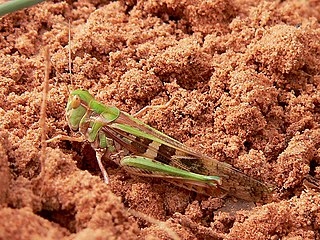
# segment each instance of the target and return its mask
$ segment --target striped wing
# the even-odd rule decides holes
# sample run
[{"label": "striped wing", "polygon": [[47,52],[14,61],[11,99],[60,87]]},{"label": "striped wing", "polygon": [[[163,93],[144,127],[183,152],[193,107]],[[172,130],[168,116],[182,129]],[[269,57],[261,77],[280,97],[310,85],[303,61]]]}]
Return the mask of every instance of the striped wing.
[{"label": "striped wing", "polygon": [[[120,116],[116,120],[111,123],[105,123],[103,129],[108,136],[135,155],[140,155],[171,166],[199,174],[211,176],[218,176],[222,178],[221,185],[205,190],[205,192],[195,189],[195,184],[177,179],[165,179],[176,184],[195,191],[204,193],[215,196],[214,192],[220,189],[221,195],[226,193],[239,198],[252,201],[257,201],[266,196],[270,192],[270,188],[264,184],[244,174],[229,164],[217,161],[201,153],[195,151],[185,145],[153,128],[125,113],[121,112]],[[103,118],[98,120],[103,122]]]}]

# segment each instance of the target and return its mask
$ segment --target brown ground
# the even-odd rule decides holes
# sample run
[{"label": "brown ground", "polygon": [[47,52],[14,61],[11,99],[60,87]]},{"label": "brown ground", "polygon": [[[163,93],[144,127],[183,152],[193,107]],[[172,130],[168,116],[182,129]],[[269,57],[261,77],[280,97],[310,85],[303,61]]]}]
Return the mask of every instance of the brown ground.
[{"label": "brown ground", "polygon": [[[85,1],[47,2],[32,8],[5,16],[0,20],[0,92],[0,239],[139,239],[168,239],[168,234],[160,226],[132,215],[130,208],[162,221],[182,239],[320,239],[320,193],[302,184],[308,174],[320,178],[320,27],[320,1],[285,1],[281,2],[233,0],[226,1],[162,0],[137,1],[133,0],[115,2]],[[190,146],[209,155],[218,160],[228,162],[251,176],[278,187],[271,202],[257,205],[230,198],[216,199],[190,192],[161,181],[133,177],[112,163],[106,161],[111,179],[111,187],[103,183],[91,147],[85,143],[73,143],[66,141],[50,144],[46,151],[45,172],[41,181],[36,180],[40,172],[40,132],[39,122],[44,74],[44,47],[49,46],[53,69],[50,76],[50,93],[47,110],[48,139],[60,133],[71,134],[65,119],[65,107],[69,88],[86,88],[105,104],[114,105],[132,114],[146,106],[162,104],[175,97],[170,106],[162,109],[153,109],[141,117],[143,121]],[[68,22],[69,18],[71,22],[73,86],[68,73]]]}]

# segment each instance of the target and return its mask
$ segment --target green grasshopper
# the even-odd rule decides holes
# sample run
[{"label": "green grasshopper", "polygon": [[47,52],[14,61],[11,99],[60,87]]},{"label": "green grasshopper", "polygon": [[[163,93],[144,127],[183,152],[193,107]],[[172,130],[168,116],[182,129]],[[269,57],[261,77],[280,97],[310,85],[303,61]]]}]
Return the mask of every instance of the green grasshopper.
[{"label": "green grasshopper", "polygon": [[140,176],[160,178],[179,186],[190,190],[215,197],[221,198],[227,195],[250,201],[259,201],[270,193],[270,188],[261,182],[251,178],[227,163],[220,162],[193,150],[176,140],[151,127],[139,120],[115,107],[107,106],[94,99],[94,98],[88,91],[79,89],[72,92],[69,97],[66,110],[66,117],[69,127],[74,131],[78,131],[82,134],[80,138],[76,138],[65,136],[58,136],[54,139],[77,141],[89,141],[96,152],[97,161],[106,183],[110,182],[106,171],[102,163],[102,157],[105,156],[126,169],[130,173]]}]

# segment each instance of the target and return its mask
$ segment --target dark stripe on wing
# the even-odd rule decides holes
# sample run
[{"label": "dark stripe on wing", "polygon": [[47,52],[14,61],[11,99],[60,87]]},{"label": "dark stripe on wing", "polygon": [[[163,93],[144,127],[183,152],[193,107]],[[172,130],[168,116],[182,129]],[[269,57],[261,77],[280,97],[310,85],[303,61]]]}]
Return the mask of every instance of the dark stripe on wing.
[{"label": "dark stripe on wing", "polygon": [[174,148],[161,144],[158,151],[156,156],[155,159],[160,162],[166,164],[170,165],[171,160],[171,156],[175,155],[176,151]]},{"label": "dark stripe on wing", "polygon": [[131,143],[132,145],[136,150],[135,154],[144,154],[148,149],[149,143],[150,145],[153,141],[146,138],[137,137],[130,134],[134,140],[133,139]]},{"label": "dark stripe on wing", "polygon": [[203,173],[207,171],[207,170],[204,165],[201,159],[191,156],[186,156],[188,157],[183,156],[181,157],[177,156],[173,156],[178,159],[182,164],[186,166],[190,169],[197,173]]}]

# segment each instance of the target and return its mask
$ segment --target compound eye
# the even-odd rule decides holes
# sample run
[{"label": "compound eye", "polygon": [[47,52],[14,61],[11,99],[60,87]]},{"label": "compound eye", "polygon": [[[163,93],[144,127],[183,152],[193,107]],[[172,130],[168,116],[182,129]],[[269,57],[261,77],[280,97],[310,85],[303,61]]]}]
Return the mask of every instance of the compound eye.
[{"label": "compound eye", "polygon": [[80,106],[81,102],[81,100],[79,96],[77,95],[76,95],[72,97],[71,103],[71,107],[74,109],[78,108]]}]

